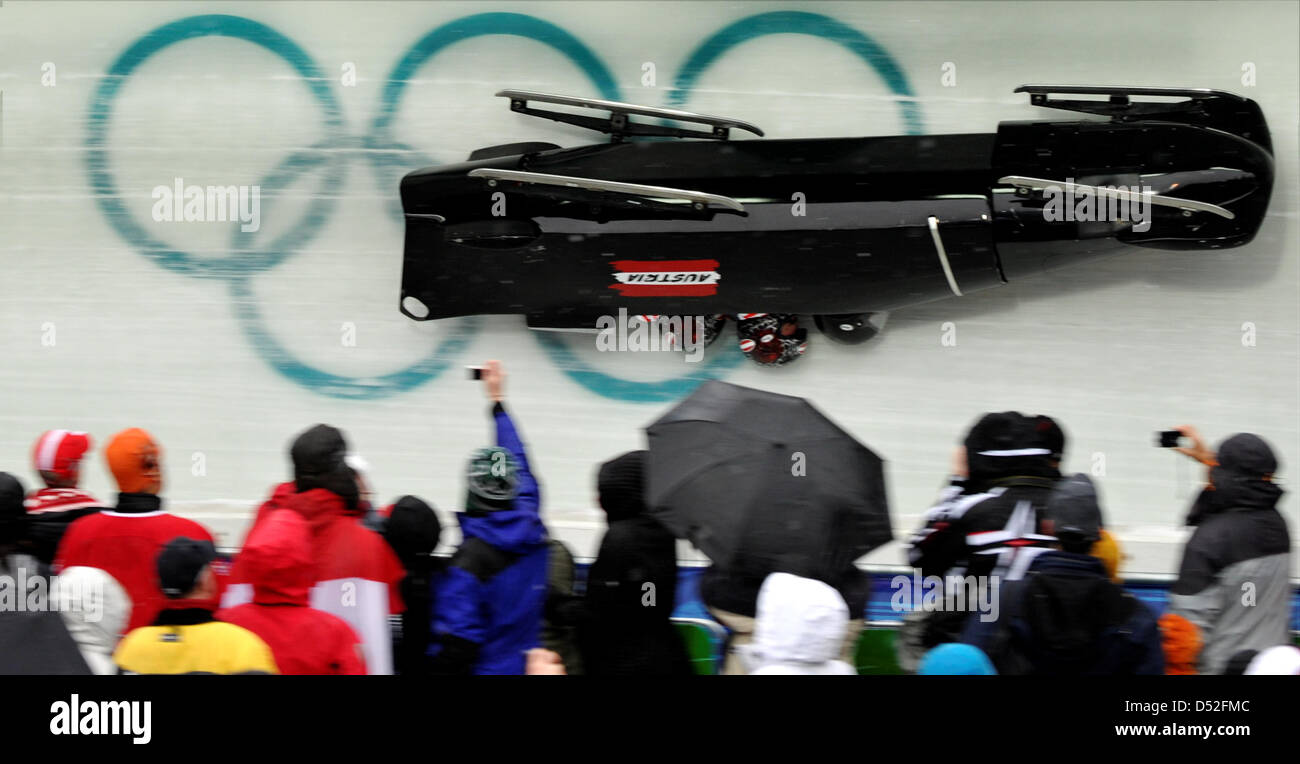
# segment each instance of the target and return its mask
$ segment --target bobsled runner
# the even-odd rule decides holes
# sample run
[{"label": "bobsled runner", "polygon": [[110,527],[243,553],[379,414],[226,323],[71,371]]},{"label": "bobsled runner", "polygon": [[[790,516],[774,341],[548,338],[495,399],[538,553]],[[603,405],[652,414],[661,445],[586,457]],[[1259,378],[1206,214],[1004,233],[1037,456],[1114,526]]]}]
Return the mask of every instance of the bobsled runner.
[{"label": "bobsled runner", "polygon": [[602,100],[505,90],[512,111],[608,133],[608,143],[567,148],[548,143],[520,143],[477,149],[465,163],[417,170],[403,177],[400,188],[406,226],[400,309],[411,319],[426,320],[477,314],[522,314],[532,329],[592,330],[599,315],[669,315],[811,315],[824,333],[850,344],[868,338],[880,328],[873,314],[970,293],[1060,266],[1080,264],[1133,247],[1193,250],[1241,246],[1254,238],[1266,213],[1273,181],[1272,147],[1266,122],[1256,102],[1221,90],[1060,86],[1023,86],[1033,105],[1076,113],[1068,120],[1001,122],[995,134],[732,140],[732,133],[764,134],[742,120]]}]

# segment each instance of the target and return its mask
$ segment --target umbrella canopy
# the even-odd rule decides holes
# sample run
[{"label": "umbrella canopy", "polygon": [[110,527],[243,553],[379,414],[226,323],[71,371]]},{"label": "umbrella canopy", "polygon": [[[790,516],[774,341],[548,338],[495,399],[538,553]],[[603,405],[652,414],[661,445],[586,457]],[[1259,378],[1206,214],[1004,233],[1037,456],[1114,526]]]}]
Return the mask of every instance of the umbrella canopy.
[{"label": "umbrella canopy", "polygon": [[[52,610],[0,612],[0,675],[92,675],[91,671],[74,640],[68,632],[60,615]],[[28,597],[27,591],[15,596]]]},{"label": "umbrella canopy", "polygon": [[650,449],[647,497],[651,511],[675,534],[690,541],[722,568],[759,575],[779,571],[823,580],[841,574],[853,561],[892,538],[881,459],[805,400],[711,380],[647,428]]}]

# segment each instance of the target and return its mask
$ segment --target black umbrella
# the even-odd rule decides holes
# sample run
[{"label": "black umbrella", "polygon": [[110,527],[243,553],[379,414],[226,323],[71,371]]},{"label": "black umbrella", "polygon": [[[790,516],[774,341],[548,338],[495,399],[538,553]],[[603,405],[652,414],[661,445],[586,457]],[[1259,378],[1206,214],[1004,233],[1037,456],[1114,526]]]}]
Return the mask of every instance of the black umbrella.
[{"label": "black umbrella", "polygon": [[892,538],[881,459],[803,399],[711,380],[647,428],[650,450],[647,497],[652,511],[675,535],[688,539],[720,567],[758,574],[780,571],[824,580],[841,574],[856,559]]},{"label": "black umbrella", "polygon": [[[0,675],[88,675],[92,673],[82,656],[77,644],[68,632],[60,615],[52,610],[12,611],[0,612]],[[16,592],[15,596],[27,598],[28,592]]]}]

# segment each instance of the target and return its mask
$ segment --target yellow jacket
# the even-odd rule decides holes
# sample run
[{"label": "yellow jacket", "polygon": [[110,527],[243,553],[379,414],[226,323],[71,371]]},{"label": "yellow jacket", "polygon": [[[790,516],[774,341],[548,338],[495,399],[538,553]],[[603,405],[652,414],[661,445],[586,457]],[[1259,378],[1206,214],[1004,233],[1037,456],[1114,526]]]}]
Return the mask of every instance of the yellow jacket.
[{"label": "yellow jacket", "polygon": [[119,644],[114,654],[114,660],[123,673],[142,674],[279,674],[271,650],[259,637],[242,627],[213,620],[211,610],[164,610],[155,625],[135,629],[128,633]]}]

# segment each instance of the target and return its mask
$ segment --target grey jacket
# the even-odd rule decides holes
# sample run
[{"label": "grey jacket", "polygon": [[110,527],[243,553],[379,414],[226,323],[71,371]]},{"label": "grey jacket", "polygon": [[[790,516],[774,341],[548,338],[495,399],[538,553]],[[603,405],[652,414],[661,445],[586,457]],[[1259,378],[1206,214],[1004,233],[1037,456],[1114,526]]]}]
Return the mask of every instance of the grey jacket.
[{"label": "grey jacket", "polygon": [[1290,537],[1284,517],[1274,508],[1282,492],[1275,485],[1261,481],[1231,483],[1217,478],[1218,490],[1206,489],[1198,498],[1188,522],[1197,528],[1186,545],[1178,579],[1171,589],[1168,612],[1183,616],[1201,628],[1204,645],[1197,667],[1202,674],[1221,674],[1228,660],[1237,652],[1248,649],[1260,650],[1289,642],[1290,588]]}]

